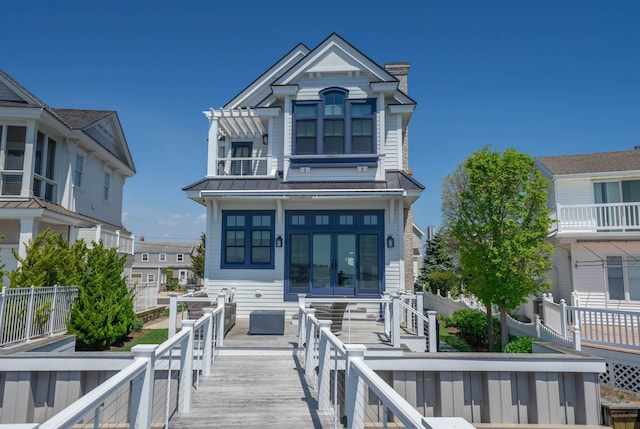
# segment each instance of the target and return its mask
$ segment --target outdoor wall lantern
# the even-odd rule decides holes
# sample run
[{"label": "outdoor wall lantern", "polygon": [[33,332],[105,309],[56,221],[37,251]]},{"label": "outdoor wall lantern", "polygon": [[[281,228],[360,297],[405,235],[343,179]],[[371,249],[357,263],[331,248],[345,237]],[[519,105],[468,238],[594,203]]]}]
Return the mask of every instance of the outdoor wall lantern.
[{"label": "outdoor wall lantern", "polygon": [[283,239],[280,235],[276,237],[275,243],[276,247],[282,247],[283,245]]},{"label": "outdoor wall lantern", "polygon": [[393,248],[394,246],[394,240],[392,236],[390,235],[389,234],[386,240],[386,244],[388,248]]},{"label": "outdoor wall lantern", "polygon": [[268,145],[268,135],[266,132],[264,135],[263,133],[262,140],[264,145]]}]

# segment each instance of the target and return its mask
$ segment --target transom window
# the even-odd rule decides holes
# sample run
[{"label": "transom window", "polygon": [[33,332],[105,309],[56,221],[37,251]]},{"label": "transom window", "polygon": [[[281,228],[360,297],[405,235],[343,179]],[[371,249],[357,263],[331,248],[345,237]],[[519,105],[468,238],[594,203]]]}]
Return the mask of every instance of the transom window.
[{"label": "transom window", "polygon": [[346,90],[335,88],[331,88],[321,92],[320,101],[304,101],[294,102],[293,111],[294,116],[295,138],[293,155],[328,155],[351,154],[375,154],[374,116],[376,109],[376,99],[348,99]]},{"label": "transom window", "polygon": [[226,268],[273,268],[274,232],[274,211],[224,211],[223,216],[222,247],[222,256],[221,267]]}]

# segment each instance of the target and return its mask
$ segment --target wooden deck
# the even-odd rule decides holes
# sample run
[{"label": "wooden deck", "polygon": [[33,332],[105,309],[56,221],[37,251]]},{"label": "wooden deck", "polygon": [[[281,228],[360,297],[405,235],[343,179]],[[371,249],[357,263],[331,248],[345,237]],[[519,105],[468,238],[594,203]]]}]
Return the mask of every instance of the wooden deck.
[{"label": "wooden deck", "polygon": [[[193,396],[191,412],[174,415],[169,424],[172,429],[234,428],[238,427],[283,428],[324,428],[333,427],[333,416],[319,414],[317,410],[316,395],[312,382],[305,378],[303,364],[298,360],[297,337],[298,327],[288,319],[285,324],[285,335],[248,335],[249,323],[248,319],[238,319],[234,327],[225,338],[223,347],[215,358],[211,377],[201,377],[199,387]],[[383,325],[372,320],[360,319],[348,324],[346,320],[339,336],[343,342],[365,344],[371,349],[393,351],[383,334]]]}]

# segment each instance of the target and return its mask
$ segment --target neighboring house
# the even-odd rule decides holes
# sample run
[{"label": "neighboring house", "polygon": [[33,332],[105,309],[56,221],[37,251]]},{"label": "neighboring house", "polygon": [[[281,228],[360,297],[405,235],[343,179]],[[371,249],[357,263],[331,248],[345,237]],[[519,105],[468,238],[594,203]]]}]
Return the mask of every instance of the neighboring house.
[{"label": "neighboring house", "polygon": [[555,300],[563,299],[570,304],[573,292],[580,306],[626,310],[640,310],[640,148],[634,150],[536,158],[536,164],[543,174],[552,181],[549,202],[555,222],[550,238],[555,248],[553,256],[554,267],[549,276],[553,283],[551,291]]},{"label": "neighboring house", "polygon": [[141,240],[135,245],[135,254],[128,281],[131,283],[149,283],[164,287],[167,282],[167,269],[173,269],[173,278],[178,278],[178,284],[183,287],[189,285],[199,285],[197,280],[191,270],[191,254],[198,243],[192,242],[149,242]]},{"label": "neighboring house", "polygon": [[117,248],[122,254],[132,254],[134,241],[131,233],[121,225],[123,189],[126,179],[135,175],[135,168],[116,111],[107,111],[53,108],[48,106],[9,76],[0,70],[0,234],[4,236],[0,244],[0,259],[8,271],[14,269],[17,264],[10,250],[15,249],[24,257],[26,243],[40,232],[48,228],[59,233],[70,242],[83,238],[90,247],[91,242],[102,240],[108,248]]},{"label": "neighboring house", "polygon": [[425,188],[411,176],[408,166],[408,123],[416,104],[407,94],[408,63],[391,63],[382,68],[335,33],[311,50],[300,43],[221,108],[204,112],[209,121],[208,166],[205,178],[184,188],[189,198],[207,207],[205,285],[209,292],[214,293],[224,287],[235,287],[239,316],[244,317],[253,308],[295,308],[298,295],[375,297],[384,293],[413,288],[413,224],[411,206]]}]

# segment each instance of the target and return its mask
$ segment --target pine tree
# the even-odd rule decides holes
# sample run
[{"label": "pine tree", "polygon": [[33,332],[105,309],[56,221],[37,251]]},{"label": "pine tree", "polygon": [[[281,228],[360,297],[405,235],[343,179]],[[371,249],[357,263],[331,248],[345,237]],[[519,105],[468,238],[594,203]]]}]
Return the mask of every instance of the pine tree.
[{"label": "pine tree", "polygon": [[126,284],[126,280],[122,275],[125,264],[125,256],[119,257],[115,249],[105,249],[101,241],[87,251],[86,264],[80,279],[80,289],[78,298],[72,308],[68,325],[69,334],[76,334],[77,348],[81,350],[102,350],[125,339],[131,331],[137,318],[133,308],[133,297]]}]

